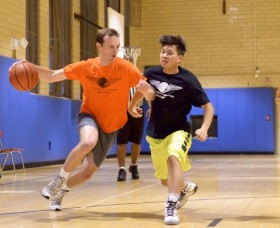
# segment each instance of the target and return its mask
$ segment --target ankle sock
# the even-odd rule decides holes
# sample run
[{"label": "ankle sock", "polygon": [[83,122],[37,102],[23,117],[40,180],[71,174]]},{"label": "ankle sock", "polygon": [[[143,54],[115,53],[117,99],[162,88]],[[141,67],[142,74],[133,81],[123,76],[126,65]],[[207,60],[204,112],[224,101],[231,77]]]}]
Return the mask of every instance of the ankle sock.
[{"label": "ankle sock", "polygon": [[168,197],[168,201],[169,200],[173,202],[177,202],[179,199],[179,195],[175,193],[170,193]]},{"label": "ankle sock", "polygon": [[66,183],[65,183],[62,188],[63,189],[61,190],[70,191],[70,189],[67,185]]},{"label": "ankle sock", "polygon": [[71,173],[72,172],[66,172],[63,168],[62,166],[60,173],[60,176],[62,176],[66,179],[64,180],[67,180],[69,176]]}]

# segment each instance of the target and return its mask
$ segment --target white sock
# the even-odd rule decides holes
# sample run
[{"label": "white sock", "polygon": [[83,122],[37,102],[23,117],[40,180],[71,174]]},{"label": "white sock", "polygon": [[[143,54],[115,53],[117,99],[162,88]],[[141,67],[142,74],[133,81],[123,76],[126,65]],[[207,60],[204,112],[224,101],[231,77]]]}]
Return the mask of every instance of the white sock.
[{"label": "white sock", "polygon": [[179,195],[175,193],[170,193],[168,197],[168,201],[169,200],[173,202],[177,202],[179,199]]},{"label": "white sock", "polygon": [[66,183],[65,183],[63,187],[62,186],[62,190],[69,191],[70,191],[70,188],[68,187]]},{"label": "white sock", "polygon": [[125,167],[123,166],[118,168],[120,169],[124,169],[125,171]]},{"label": "white sock", "polygon": [[66,179],[64,180],[67,180],[69,176],[71,173],[72,172],[66,172],[63,168],[62,166],[60,173],[60,176],[62,176]]},{"label": "white sock", "polygon": [[185,179],[184,181],[184,185],[183,189],[187,187],[188,183]]}]

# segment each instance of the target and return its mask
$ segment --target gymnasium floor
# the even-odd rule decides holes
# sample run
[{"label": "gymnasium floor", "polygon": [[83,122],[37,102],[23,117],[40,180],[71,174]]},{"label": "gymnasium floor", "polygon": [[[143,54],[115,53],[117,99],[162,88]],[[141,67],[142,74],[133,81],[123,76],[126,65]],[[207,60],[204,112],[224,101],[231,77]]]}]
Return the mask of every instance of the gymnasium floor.
[{"label": "gymnasium floor", "polygon": [[[72,190],[64,199],[63,204],[64,210],[60,212],[53,212],[48,210],[49,201],[40,196],[41,188],[45,185],[59,172],[61,165],[26,169],[26,171],[18,170],[15,174],[11,171],[4,171],[0,183],[0,226],[7,228],[18,228],[29,227],[44,228],[50,227],[54,228],[75,227],[118,228],[123,227],[134,228],[141,227],[148,228],[167,227],[163,222],[163,212],[168,191],[160,185],[153,175],[153,168],[149,155],[141,155],[139,161],[140,180],[132,180],[127,172],[127,182],[116,182],[118,168],[116,158],[107,159],[102,166],[88,183]],[[234,228],[253,227],[272,228],[280,227],[280,156],[274,155],[189,155],[192,162],[192,170],[187,176],[199,186],[198,192],[190,198],[188,203],[179,210],[180,224],[174,227],[197,228],[201,227]],[[127,167],[129,162],[129,157],[127,157]]]}]

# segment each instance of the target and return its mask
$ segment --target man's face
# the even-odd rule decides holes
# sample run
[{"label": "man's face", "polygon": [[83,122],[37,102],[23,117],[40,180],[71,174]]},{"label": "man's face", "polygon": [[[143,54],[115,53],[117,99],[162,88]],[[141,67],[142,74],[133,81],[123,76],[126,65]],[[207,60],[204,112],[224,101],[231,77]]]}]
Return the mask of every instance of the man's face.
[{"label": "man's face", "polygon": [[161,66],[165,69],[173,69],[178,67],[178,65],[182,59],[182,55],[178,55],[178,53],[175,45],[166,45],[162,47],[160,54],[160,62]]},{"label": "man's face", "polygon": [[96,45],[99,52],[100,59],[101,58],[105,59],[108,61],[113,61],[114,59],[117,55],[120,45],[120,41],[119,37],[113,36],[105,36],[103,44],[97,43]]}]

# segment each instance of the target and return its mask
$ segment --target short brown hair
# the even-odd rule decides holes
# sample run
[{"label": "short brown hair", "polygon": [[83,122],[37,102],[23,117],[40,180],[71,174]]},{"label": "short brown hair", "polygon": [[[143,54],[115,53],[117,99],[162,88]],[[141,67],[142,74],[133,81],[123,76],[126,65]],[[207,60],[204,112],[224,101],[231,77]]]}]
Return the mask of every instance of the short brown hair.
[{"label": "short brown hair", "polygon": [[103,44],[104,42],[105,35],[106,36],[112,36],[110,37],[114,36],[118,37],[120,36],[118,32],[114,29],[110,28],[103,28],[105,29],[101,29],[97,34],[96,38],[96,42],[99,42],[97,43]]}]

